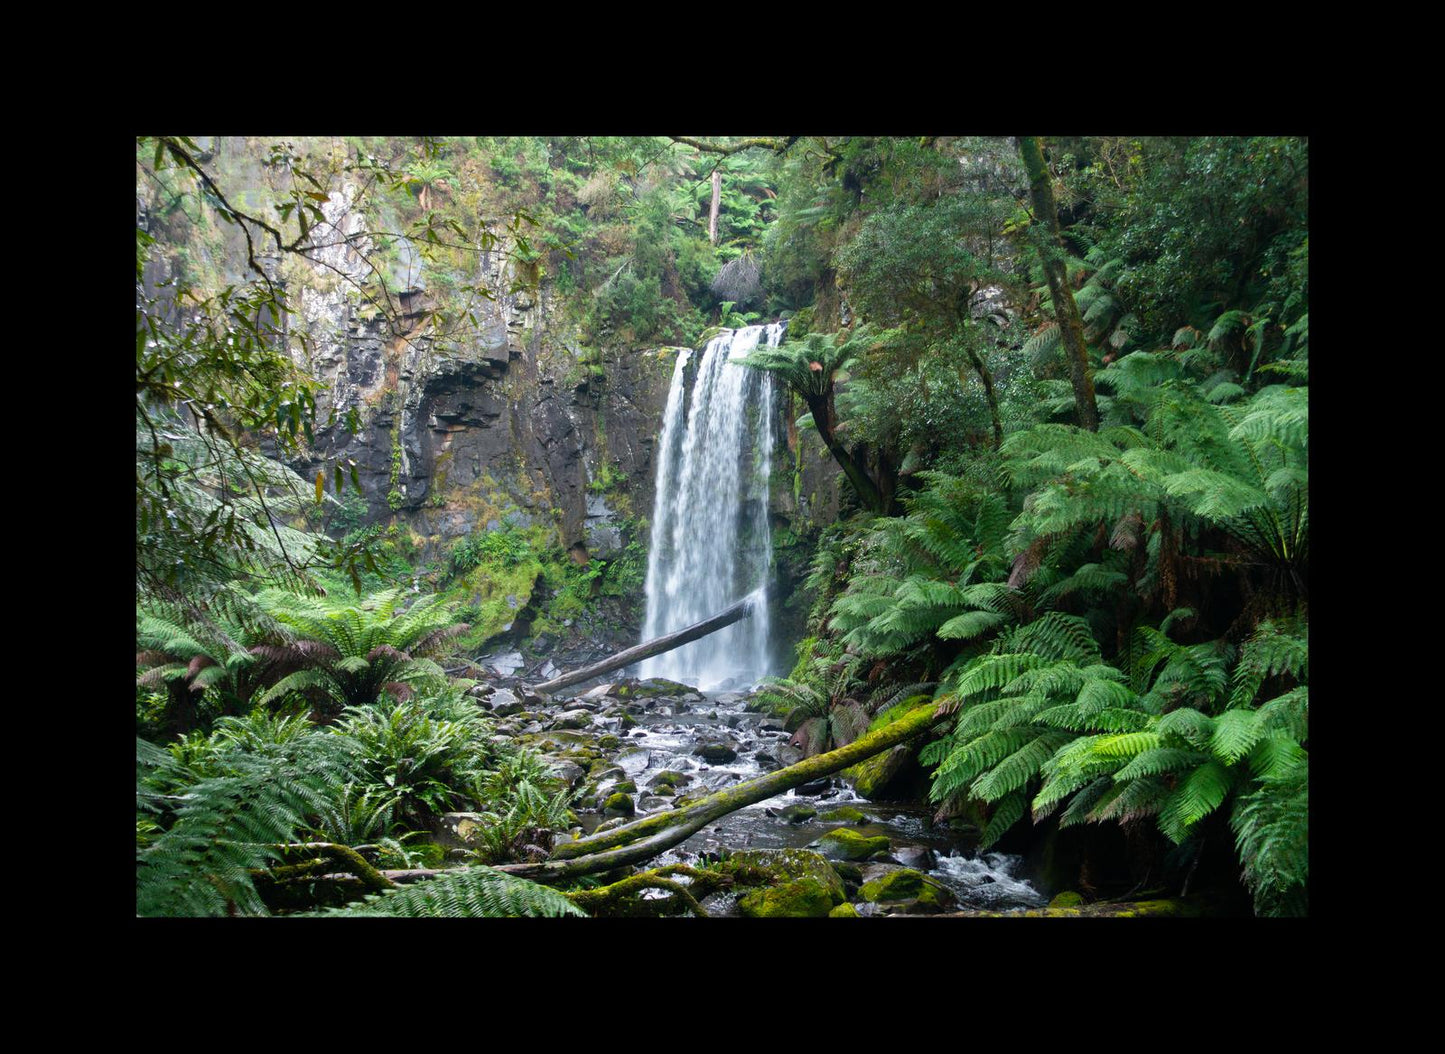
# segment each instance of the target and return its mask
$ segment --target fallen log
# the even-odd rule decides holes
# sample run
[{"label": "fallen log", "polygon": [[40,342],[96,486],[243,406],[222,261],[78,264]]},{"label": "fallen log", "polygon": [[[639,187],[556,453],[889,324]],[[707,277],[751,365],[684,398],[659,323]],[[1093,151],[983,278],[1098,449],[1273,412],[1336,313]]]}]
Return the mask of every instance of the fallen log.
[{"label": "fallen log", "polygon": [[757,599],[755,594],[751,594],[718,614],[673,633],[665,635],[621,651],[602,661],[533,686],[535,691],[546,693],[581,682],[676,648],[706,636],[751,615],[753,602]]},{"label": "fallen log", "polygon": [[551,860],[539,863],[500,865],[495,869],[534,881],[550,883],[642,862],[682,842],[709,823],[736,810],[767,799],[792,788],[856,764],[927,730],[943,716],[931,701],[882,728],[846,746],[722,790],[685,807],[657,813],[625,825],[558,845]]}]

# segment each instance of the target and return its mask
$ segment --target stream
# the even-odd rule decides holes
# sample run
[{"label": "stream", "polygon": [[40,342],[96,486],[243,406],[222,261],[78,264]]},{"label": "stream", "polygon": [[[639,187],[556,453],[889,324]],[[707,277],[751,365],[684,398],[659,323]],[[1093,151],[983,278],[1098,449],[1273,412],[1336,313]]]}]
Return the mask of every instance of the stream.
[{"label": "stream", "polygon": [[[901,865],[923,872],[954,894],[957,908],[1008,910],[1043,906],[1048,900],[1017,874],[1022,858],[997,852],[975,853],[976,834],[933,825],[928,805],[874,802],[863,799],[837,774],[733,812],[652,861],[650,866],[708,860],[725,851],[747,849],[818,848],[816,841],[830,830],[845,826],[864,836],[884,835],[889,841],[889,855],[860,864],[865,882]],[[625,711],[636,726],[616,731],[623,742],[614,759],[616,768],[598,782],[599,803],[627,780],[636,784],[634,799],[637,817],[671,807],[677,796],[697,797],[800,760],[781,719],[745,710],[751,692],[694,691],[687,694],[626,699]],[[580,704],[613,702],[604,685],[582,695]],[[703,903],[711,912],[727,914],[730,905],[721,894]],[[597,721],[603,727],[624,725],[620,716]],[[839,810],[855,810],[863,815],[831,816]],[[603,819],[595,814],[586,829],[595,829]],[[870,914],[874,904],[860,904],[859,914]]]}]

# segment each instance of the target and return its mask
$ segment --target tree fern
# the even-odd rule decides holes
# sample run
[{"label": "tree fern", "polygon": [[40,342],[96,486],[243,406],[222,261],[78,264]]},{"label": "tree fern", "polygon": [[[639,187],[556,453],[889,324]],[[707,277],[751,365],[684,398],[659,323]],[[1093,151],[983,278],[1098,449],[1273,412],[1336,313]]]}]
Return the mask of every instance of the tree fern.
[{"label": "tree fern", "polygon": [[293,642],[274,648],[267,653],[297,670],[273,684],[257,701],[270,703],[293,693],[304,695],[331,717],[344,708],[375,702],[383,691],[403,700],[419,687],[439,688],[446,682],[442,669],[426,656],[437,653],[449,639],[466,631],[467,625],[452,623],[438,596],[417,598],[406,612],[397,613],[403,596],[400,590],[381,591],[354,603],[338,602],[268,589],[257,598],[264,609],[293,632]]}]

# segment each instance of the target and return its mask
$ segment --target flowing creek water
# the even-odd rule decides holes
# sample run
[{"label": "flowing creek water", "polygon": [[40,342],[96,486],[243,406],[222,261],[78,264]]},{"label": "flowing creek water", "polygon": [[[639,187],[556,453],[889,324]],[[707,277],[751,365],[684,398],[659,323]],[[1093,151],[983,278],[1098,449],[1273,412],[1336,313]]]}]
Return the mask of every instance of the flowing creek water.
[{"label": "flowing creek water", "polygon": [[[1043,906],[1047,899],[1017,874],[1022,859],[1005,853],[975,853],[976,834],[932,823],[928,806],[868,801],[857,796],[845,780],[836,775],[733,812],[652,861],[649,867],[678,862],[693,863],[726,850],[812,847],[826,832],[845,826],[865,836],[884,835],[889,841],[888,854],[861,865],[865,881],[901,864],[929,875],[954,895],[957,907],[1004,910]],[[671,807],[676,797],[711,792],[789,764],[801,757],[779,719],[745,710],[751,692],[742,690],[629,699],[627,709],[636,726],[622,731],[622,746],[615,756],[616,772],[598,783],[599,800],[626,781],[636,784],[635,803],[638,816]],[[726,914],[730,905],[724,896],[704,905]],[[833,811],[855,809],[862,818],[829,817]],[[682,777],[669,789],[667,772]],[[600,703],[606,696],[601,690],[589,694]],[[867,915],[872,906],[863,904],[859,912]]]}]

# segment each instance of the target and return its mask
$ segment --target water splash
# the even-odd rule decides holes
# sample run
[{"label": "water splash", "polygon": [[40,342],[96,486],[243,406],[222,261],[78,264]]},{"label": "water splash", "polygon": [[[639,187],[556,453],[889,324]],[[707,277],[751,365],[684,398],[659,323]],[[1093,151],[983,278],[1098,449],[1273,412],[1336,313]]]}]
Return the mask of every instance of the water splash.
[{"label": "water splash", "polygon": [[[683,353],[676,364],[664,414],[646,586],[647,610],[643,641],[703,620],[751,593],[764,590],[771,558],[768,493],[772,440],[773,390],[769,374],[732,364],[762,343],[776,348],[785,328],[776,323],[766,326],[751,326],[717,336],[704,348],[690,396],[685,382],[690,353]],[[768,672],[768,616],[766,602],[755,602],[751,617],[695,642],[643,662],[638,673],[644,677],[666,677],[706,689],[754,683]]]},{"label": "water splash", "polygon": [[958,896],[960,907],[1001,910],[1044,906],[1048,901],[1029,882],[1016,876],[1023,859],[1019,856],[995,852],[976,855],[952,855],[940,858],[933,873]]}]

